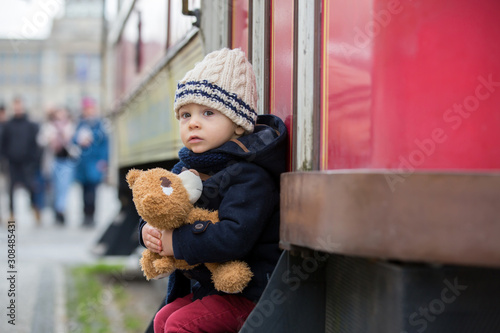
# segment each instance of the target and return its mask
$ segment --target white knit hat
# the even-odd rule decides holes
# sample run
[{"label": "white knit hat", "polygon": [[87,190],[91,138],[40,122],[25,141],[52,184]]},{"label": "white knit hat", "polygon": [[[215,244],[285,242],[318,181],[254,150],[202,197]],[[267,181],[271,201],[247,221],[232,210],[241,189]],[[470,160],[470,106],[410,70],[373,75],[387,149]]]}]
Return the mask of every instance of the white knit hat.
[{"label": "white knit hat", "polygon": [[255,75],[252,66],[245,57],[245,53],[239,49],[232,50],[225,48],[210,53],[179,81],[175,96],[174,109],[177,119],[179,119],[179,109],[186,104],[194,103],[213,108],[226,116],[238,125],[244,128],[247,133],[252,133],[257,117],[257,95]]}]

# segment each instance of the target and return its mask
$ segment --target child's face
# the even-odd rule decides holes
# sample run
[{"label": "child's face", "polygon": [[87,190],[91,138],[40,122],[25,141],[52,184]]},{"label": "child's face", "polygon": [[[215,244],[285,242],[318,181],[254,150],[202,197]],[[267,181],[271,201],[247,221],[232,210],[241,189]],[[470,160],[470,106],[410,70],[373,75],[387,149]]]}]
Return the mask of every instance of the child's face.
[{"label": "child's face", "polygon": [[192,103],[181,107],[179,110],[180,133],[183,144],[195,153],[201,153],[218,147],[230,140],[239,137],[244,133],[244,129],[238,126],[227,117],[218,111],[202,105]]}]

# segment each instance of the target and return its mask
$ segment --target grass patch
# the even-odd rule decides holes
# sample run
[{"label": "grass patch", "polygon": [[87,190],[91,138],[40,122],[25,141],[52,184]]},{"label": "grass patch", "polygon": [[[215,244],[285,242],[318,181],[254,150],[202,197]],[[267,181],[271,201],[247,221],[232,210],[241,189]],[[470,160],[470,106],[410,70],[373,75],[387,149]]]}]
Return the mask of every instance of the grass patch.
[{"label": "grass patch", "polygon": [[[147,289],[152,288],[141,276],[139,281],[124,277],[122,265],[111,265],[100,262],[93,265],[86,265],[69,268],[67,283],[67,311],[69,322],[68,332],[99,333],[105,333],[114,331],[119,327],[124,331],[128,333],[143,332],[154,312],[154,308],[146,310],[145,314],[137,308],[137,303],[141,303],[139,299],[142,294],[137,291],[137,284]],[[153,302],[153,307],[160,303]]]},{"label": "grass patch", "polygon": [[126,331],[130,333],[137,332],[142,332],[144,329],[144,320],[131,311],[130,306],[131,303],[134,302],[130,295],[125,288],[121,285],[114,285],[113,288],[114,298],[120,312],[124,314],[124,324]]},{"label": "grass patch", "polygon": [[67,303],[69,324],[70,324],[69,331],[73,332],[94,333],[103,333],[110,332],[109,321],[106,314],[105,308],[107,299],[104,297],[103,286],[99,278],[99,274],[108,274],[122,268],[115,266],[100,264],[89,266],[89,265],[70,268],[68,283],[68,299]]}]

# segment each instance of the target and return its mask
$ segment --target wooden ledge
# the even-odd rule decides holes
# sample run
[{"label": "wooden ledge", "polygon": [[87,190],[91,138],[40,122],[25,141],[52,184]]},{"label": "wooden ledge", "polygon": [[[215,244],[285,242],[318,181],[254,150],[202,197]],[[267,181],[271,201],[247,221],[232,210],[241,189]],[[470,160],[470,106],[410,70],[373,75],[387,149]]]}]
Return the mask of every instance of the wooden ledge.
[{"label": "wooden ledge", "polygon": [[346,171],[306,172],[287,173],[282,175],[281,188],[281,244],[286,250],[298,246],[330,253],[399,260],[465,265],[500,267],[500,173],[442,173],[422,172],[410,174],[350,170]]}]

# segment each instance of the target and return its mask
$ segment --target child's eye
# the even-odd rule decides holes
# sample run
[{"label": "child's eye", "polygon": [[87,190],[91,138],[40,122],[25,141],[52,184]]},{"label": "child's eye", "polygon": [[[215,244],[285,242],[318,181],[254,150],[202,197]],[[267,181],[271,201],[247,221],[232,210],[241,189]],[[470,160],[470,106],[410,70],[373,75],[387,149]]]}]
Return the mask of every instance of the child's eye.
[{"label": "child's eye", "polygon": [[214,114],[214,112],[210,110],[205,110],[207,111],[204,111],[203,115],[206,116],[210,116]]},{"label": "child's eye", "polygon": [[181,113],[180,117],[184,119],[191,117],[189,116],[191,115],[187,112],[183,112],[185,113]]}]

